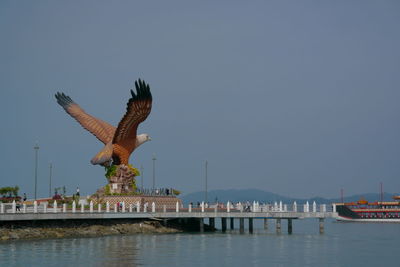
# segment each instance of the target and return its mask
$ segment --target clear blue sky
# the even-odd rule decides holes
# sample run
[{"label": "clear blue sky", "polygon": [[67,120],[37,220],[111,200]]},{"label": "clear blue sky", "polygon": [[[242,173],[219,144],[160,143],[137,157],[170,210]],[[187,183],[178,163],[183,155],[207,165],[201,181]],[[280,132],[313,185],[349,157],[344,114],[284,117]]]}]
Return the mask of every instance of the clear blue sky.
[{"label": "clear blue sky", "polygon": [[0,57],[1,167],[0,186],[20,185],[22,191],[33,196],[34,174],[34,144],[39,141],[39,196],[48,196],[49,163],[53,162],[53,186],[64,186],[71,194],[78,185],[84,195],[91,193],[106,183],[103,168],[91,165],[89,161],[103,147],[99,141],[83,129],[57,105],[53,95],[59,90],[69,95],[89,113],[117,125],[123,114],[135,79],[143,78],[150,84],[154,99],[152,113],[139,129],[154,139],[139,148],[131,157],[131,164],[144,166],[145,186],[151,187],[152,153],[156,154],[156,185],[179,188],[185,193],[204,190],[204,161],[209,160],[209,189],[256,188],[295,197],[322,196],[338,196],[342,186],[347,194],[378,191],[380,181],[388,192],[400,192],[400,104],[400,1],[15,1],[1,0],[0,5]]}]

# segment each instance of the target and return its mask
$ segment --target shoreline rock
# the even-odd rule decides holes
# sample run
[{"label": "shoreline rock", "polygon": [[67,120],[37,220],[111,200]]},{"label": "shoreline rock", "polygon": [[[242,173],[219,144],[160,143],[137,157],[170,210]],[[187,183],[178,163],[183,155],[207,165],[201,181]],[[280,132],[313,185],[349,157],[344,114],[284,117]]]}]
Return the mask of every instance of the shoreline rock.
[{"label": "shoreline rock", "polygon": [[152,220],[137,220],[133,221],[121,220],[109,220],[105,221],[61,221],[33,222],[15,222],[12,224],[4,224],[0,226],[0,241],[22,240],[37,239],[67,238],[76,237],[92,237],[112,235],[133,234],[158,234],[183,232],[183,230],[173,227],[166,227],[161,225],[160,222]]}]

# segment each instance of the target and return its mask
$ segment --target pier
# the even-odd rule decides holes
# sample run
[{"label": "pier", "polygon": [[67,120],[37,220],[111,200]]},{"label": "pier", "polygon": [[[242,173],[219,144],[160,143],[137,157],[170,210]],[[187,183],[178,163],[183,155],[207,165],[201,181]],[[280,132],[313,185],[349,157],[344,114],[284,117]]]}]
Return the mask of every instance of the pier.
[{"label": "pier", "polygon": [[149,219],[161,221],[166,225],[168,221],[175,220],[182,222],[189,219],[197,221],[199,232],[204,232],[205,219],[208,219],[209,227],[214,228],[216,219],[221,221],[221,232],[227,231],[227,222],[229,219],[230,229],[235,229],[235,220],[239,222],[239,229],[240,233],[245,233],[245,221],[247,221],[248,229],[249,234],[253,232],[253,224],[254,220],[259,219],[263,220],[264,229],[268,229],[269,221],[275,220],[276,233],[282,233],[282,220],[287,220],[287,231],[290,235],[293,231],[293,220],[300,219],[317,219],[319,222],[319,233],[324,233],[324,224],[325,218],[335,218],[337,215],[334,205],[329,212],[326,204],[317,205],[316,203],[299,205],[296,202],[292,204],[275,203],[273,204],[261,204],[255,202],[250,206],[245,206],[240,203],[234,205],[228,202],[226,205],[214,205],[214,207],[206,207],[206,203],[201,203],[199,207],[194,207],[190,205],[185,208],[179,201],[174,209],[168,208],[164,205],[158,208],[154,203],[147,203],[142,206],[130,204],[127,208],[123,202],[120,208],[116,204],[112,207],[108,202],[104,205],[94,205],[92,201],[87,205],[76,205],[74,201],[71,207],[67,207],[67,204],[57,205],[56,200],[50,205],[47,203],[28,205],[24,204],[18,209],[16,203],[8,204],[0,203],[0,222],[49,220],[98,220],[121,219]]}]

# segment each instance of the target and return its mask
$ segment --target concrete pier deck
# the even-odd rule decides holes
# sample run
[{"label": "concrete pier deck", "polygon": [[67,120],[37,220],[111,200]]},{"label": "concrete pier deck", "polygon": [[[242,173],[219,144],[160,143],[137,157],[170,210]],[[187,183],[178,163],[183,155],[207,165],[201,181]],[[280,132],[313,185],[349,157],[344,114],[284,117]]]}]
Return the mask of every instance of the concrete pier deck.
[{"label": "concrete pier deck", "polygon": [[300,212],[232,212],[229,213],[225,212],[145,212],[104,212],[82,212],[78,211],[74,213],[70,212],[62,213],[63,212],[55,213],[50,212],[42,213],[8,213],[0,214],[0,221],[44,220],[57,220],[80,219],[120,219],[125,218],[146,219],[160,219],[193,218],[242,218],[265,219],[263,218],[272,219],[292,219],[321,218],[332,218],[336,214],[332,212],[312,212],[308,213]]},{"label": "concrete pier deck", "polygon": [[244,232],[244,220],[247,219],[248,223],[249,232],[253,233],[253,219],[263,219],[265,229],[268,229],[268,220],[272,219],[276,220],[276,229],[277,233],[281,233],[281,219],[288,220],[288,233],[291,234],[293,230],[293,220],[300,219],[318,219],[320,233],[324,233],[324,222],[325,218],[335,218],[337,215],[334,205],[332,211],[327,211],[327,206],[324,204],[317,206],[315,202],[311,205],[305,204],[301,206],[301,210],[295,202],[293,205],[282,204],[268,205],[263,205],[253,202],[253,206],[244,208],[241,204],[235,207],[230,203],[221,207],[217,206],[210,208],[206,208],[203,202],[200,207],[194,208],[190,205],[185,209],[181,203],[177,201],[175,209],[157,206],[153,203],[141,208],[140,204],[134,207],[131,203],[127,208],[123,203],[122,208],[117,208],[116,204],[112,207],[107,203],[106,208],[99,206],[95,207],[93,203],[87,206],[78,206],[74,203],[72,208],[67,209],[66,204],[59,206],[54,202],[49,208],[47,203],[40,205],[27,206],[23,205],[18,211],[15,203],[6,205],[0,202],[0,222],[25,221],[54,220],[97,220],[120,219],[145,219],[160,220],[166,223],[168,220],[185,219],[193,219],[197,220],[199,224],[198,228],[200,232],[204,231],[204,219],[208,218],[211,226],[214,227],[215,223],[215,219],[220,219],[224,233],[226,230],[226,219],[230,217],[230,228],[234,229],[234,219],[239,219],[240,232]]}]

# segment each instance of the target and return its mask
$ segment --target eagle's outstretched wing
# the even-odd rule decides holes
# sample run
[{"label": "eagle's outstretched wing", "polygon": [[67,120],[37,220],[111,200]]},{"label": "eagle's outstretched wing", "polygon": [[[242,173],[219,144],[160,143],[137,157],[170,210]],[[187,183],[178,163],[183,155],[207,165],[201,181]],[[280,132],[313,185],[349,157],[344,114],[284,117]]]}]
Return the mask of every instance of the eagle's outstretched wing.
[{"label": "eagle's outstretched wing", "polygon": [[96,118],[88,114],[77,104],[68,96],[63,93],[58,92],[55,96],[57,100],[58,104],[59,104],[64,108],[66,112],[79,122],[81,126],[90,132],[95,136],[102,142],[105,144],[111,142],[115,132],[115,127],[106,122]]},{"label": "eagle's outstretched wing", "polygon": [[130,98],[127,104],[127,109],[126,113],[122,119],[119,123],[113,139],[113,144],[117,144],[123,147],[129,151],[133,151],[136,139],[138,125],[146,119],[151,111],[152,103],[152,97],[149,85],[140,79],[135,82],[136,94],[131,89],[132,98]]}]

